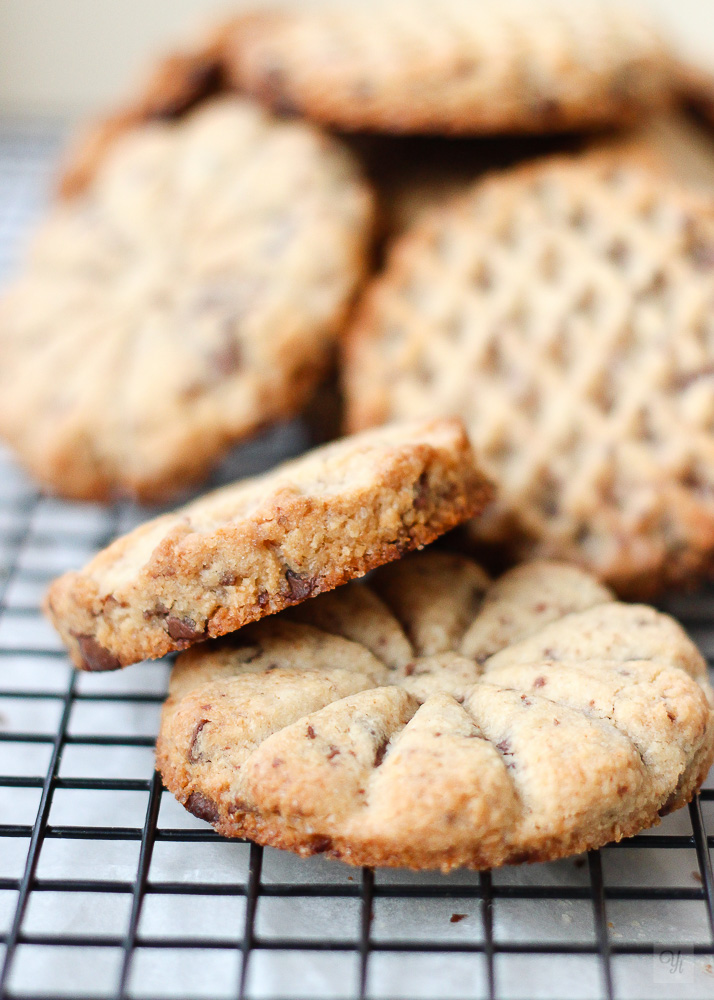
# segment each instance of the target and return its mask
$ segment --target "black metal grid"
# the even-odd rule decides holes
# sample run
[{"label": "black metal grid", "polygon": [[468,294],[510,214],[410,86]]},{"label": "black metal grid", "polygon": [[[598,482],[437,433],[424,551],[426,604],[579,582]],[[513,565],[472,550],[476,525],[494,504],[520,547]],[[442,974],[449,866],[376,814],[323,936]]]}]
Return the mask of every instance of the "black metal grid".
[{"label": "black metal grid", "polygon": [[[241,842],[227,842],[177,807],[153,772],[151,750],[169,665],[143,664],[112,675],[76,675],[38,609],[42,592],[54,574],[77,564],[143,515],[135,508],[61,504],[37,494],[4,453],[0,453],[0,998],[57,996],[126,998],[361,997],[612,998],[695,997],[714,995],[714,881],[712,874],[714,784],[657,830],[578,859],[488,873],[422,874],[351,869],[319,858],[306,861]],[[12,258],[18,237],[35,211],[55,144],[52,132],[14,126],[0,132],[0,267]],[[707,653],[714,654],[714,591],[681,601],[674,608]],[[282,448],[295,448],[295,437],[254,450],[242,466],[269,463]]]}]

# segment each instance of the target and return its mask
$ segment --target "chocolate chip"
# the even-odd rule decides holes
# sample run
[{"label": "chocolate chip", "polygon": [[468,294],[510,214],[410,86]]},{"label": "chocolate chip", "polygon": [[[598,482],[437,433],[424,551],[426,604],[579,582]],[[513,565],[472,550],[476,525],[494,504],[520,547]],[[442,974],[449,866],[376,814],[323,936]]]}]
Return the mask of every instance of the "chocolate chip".
[{"label": "chocolate chip", "polygon": [[209,721],[208,719],[202,719],[196,726],[193,733],[187,755],[189,762],[194,763],[202,759],[203,755],[199,752],[196,752],[196,745],[201,733],[203,729]]},{"label": "chocolate chip", "polygon": [[274,110],[279,114],[287,117],[291,117],[298,114],[298,108],[294,101],[286,95],[281,95],[281,96],[274,98],[272,104]]},{"label": "chocolate chip", "polygon": [[539,860],[537,853],[525,851],[517,852],[508,858],[508,864],[519,864]]},{"label": "chocolate chip", "polygon": [[301,576],[288,568],[285,574],[289,589],[288,599],[292,602],[298,602],[303,600],[310,596],[314,587],[315,581]]},{"label": "chocolate chip", "polygon": [[242,351],[240,345],[234,337],[226,337],[222,346],[212,354],[210,359],[212,364],[219,374],[224,377],[232,375],[242,367],[243,361]]},{"label": "chocolate chip", "polygon": [[694,241],[689,249],[690,258],[694,266],[699,270],[711,270],[714,266],[714,244],[708,243],[701,241]]},{"label": "chocolate chip", "polygon": [[219,817],[218,807],[214,801],[204,794],[200,792],[194,791],[190,795],[185,804],[186,809],[198,818],[202,819],[210,823],[216,823]]},{"label": "chocolate chip", "polygon": [[197,627],[195,621],[189,618],[182,619],[174,615],[169,615],[166,620],[167,630],[170,637],[176,641],[183,640],[191,640],[200,637],[202,633]]},{"label": "chocolate chip", "polygon": [[238,578],[234,572],[230,571],[225,571],[220,578],[219,583],[222,586],[234,586]]},{"label": "chocolate chip", "polygon": [[467,914],[453,913],[450,918],[450,923],[457,923],[467,918]]},{"label": "chocolate chip", "polygon": [[366,100],[374,97],[376,88],[372,80],[365,78],[357,80],[353,88],[354,97],[358,100]]},{"label": "chocolate chip", "polygon": [[311,841],[309,845],[312,852],[316,854],[323,853],[331,849],[332,847],[332,841],[329,837],[323,836],[316,836]]},{"label": "chocolate chip", "polygon": [[[496,744],[497,750],[505,757],[512,757],[512,748],[508,739],[505,739]],[[512,762],[508,761],[506,762],[506,767],[510,769],[514,768],[515,766]]]},{"label": "chocolate chip", "polygon": [[533,685],[534,688],[539,688],[543,687],[547,683],[547,679],[543,676],[539,676],[534,680]]},{"label": "chocolate chip", "polygon": [[316,735],[314,729],[312,725],[308,725],[307,728],[307,735],[309,739],[315,739]]},{"label": "chocolate chip", "polygon": [[92,635],[80,635],[76,637],[83,661],[84,669],[91,671],[99,671],[114,670],[121,667],[121,663],[118,657],[103,646]]},{"label": "chocolate chip", "polygon": [[294,101],[285,93],[286,75],[284,70],[279,64],[266,64],[263,68],[260,83],[260,96],[264,97],[272,106],[275,111],[288,115],[296,114],[297,110]]},{"label": "chocolate chip", "polygon": [[452,75],[457,78],[470,76],[477,72],[480,65],[480,61],[477,57],[471,56],[461,56],[454,63],[452,71]]},{"label": "chocolate chip", "polygon": [[282,92],[286,79],[286,75],[284,69],[279,65],[266,63],[263,68],[261,79],[261,90],[271,99],[277,97]]},{"label": "chocolate chip", "polygon": [[421,473],[413,488],[414,495],[413,506],[415,510],[423,510],[429,505],[429,494],[428,477],[426,471]]},{"label": "chocolate chip", "polygon": [[532,113],[536,116],[549,122],[557,118],[560,112],[560,106],[557,100],[551,96],[533,96],[530,102]]},{"label": "chocolate chip", "polygon": [[389,738],[387,737],[378,745],[375,751],[375,755],[373,765],[376,768],[382,764],[386,754],[389,743]]},{"label": "chocolate chip", "polygon": [[631,101],[633,94],[637,91],[638,75],[637,67],[633,65],[623,65],[616,71],[611,80],[609,86],[610,94],[615,100],[627,102]]},{"label": "chocolate chip", "polygon": [[672,811],[674,806],[679,804],[679,793],[678,789],[674,789],[670,794],[657,813],[661,818]]},{"label": "chocolate chip", "polygon": [[264,590],[261,590],[258,595],[258,604],[260,608],[264,608],[268,604],[269,598],[268,592]]}]

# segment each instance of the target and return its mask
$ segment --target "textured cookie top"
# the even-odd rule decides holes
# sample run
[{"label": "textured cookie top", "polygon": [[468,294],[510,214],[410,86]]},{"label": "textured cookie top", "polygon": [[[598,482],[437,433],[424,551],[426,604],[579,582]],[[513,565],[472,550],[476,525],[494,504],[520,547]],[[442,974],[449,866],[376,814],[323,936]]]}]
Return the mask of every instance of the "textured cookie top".
[{"label": "textured cookie top", "polygon": [[624,593],[641,595],[709,570],[714,542],[714,210],[711,200],[695,198],[659,172],[648,172],[637,163],[591,154],[581,158],[550,160],[491,177],[411,230],[393,248],[384,273],[366,295],[350,339],[345,379],[351,427],[438,412],[461,413],[497,489],[497,501],[474,530],[480,538],[504,544],[518,557],[563,557],[589,567]]},{"label": "textured cookie top", "polygon": [[345,439],[316,450],[269,473],[216,491],[177,511],[148,522],[104,549],[80,572],[69,572],[54,582],[48,594],[47,609],[78,667],[94,670],[112,669],[233,631],[243,625],[339,585],[436,538],[481,510],[492,493],[478,468],[463,426],[459,420],[435,420],[392,427]]},{"label": "textured cookie top", "polygon": [[659,811],[683,805],[703,779],[714,751],[714,722],[703,660],[678,624],[649,607],[615,603],[610,592],[574,566],[544,562],[522,565],[493,583],[474,562],[448,553],[424,552],[377,571],[367,585],[353,584],[215,643],[180,656],[173,671],[158,744],[158,765],[166,784],[191,811],[214,824],[217,831],[307,853],[324,852],[355,864],[450,868],[462,864],[480,868],[524,860],[544,860],[592,848],[657,822]]},{"label": "textured cookie top", "polygon": [[226,73],[235,84],[277,108],[298,111],[317,120],[347,129],[472,134],[504,131],[537,132],[594,126],[634,119],[644,110],[668,104],[676,79],[667,49],[651,26],[623,4],[553,2],[536,4],[513,0],[491,3],[468,0],[444,0],[438,3],[391,2],[259,12],[237,19],[226,52]]},{"label": "textured cookie top", "polygon": [[363,272],[373,204],[354,160],[343,147],[304,123],[279,121],[244,100],[227,98],[205,104],[177,124],[149,124],[120,138],[87,193],[55,208],[37,235],[27,268],[0,305],[0,431],[42,482],[68,496],[101,498],[114,493],[156,497],[175,492],[203,473],[231,443],[272,420],[297,411],[319,377],[351,296]]}]

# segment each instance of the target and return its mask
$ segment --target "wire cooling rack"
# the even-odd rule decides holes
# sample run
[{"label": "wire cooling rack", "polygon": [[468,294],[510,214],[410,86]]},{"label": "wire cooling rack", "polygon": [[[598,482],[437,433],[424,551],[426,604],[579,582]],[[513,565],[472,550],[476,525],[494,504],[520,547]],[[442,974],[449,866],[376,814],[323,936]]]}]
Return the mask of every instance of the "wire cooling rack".
[{"label": "wire cooling rack", "polygon": [[[309,860],[218,837],[207,825],[187,814],[162,787],[153,769],[153,744],[170,666],[165,662],[142,664],[113,674],[75,674],[40,610],[41,597],[52,576],[83,563],[100,546],[147,515],[129,504],[112,508],[64,503],[39,495],[4,452],[0,452],[0,997],[142,998],[435,998],[656,1000],[714,997],[714,887],[711,857],[714,827],[714,783],[710,780],[698,801],[670,816],[654,831],[576,859],[483,873],[423,874],[355,869],[317,857]],[[61,130],[55,126],[5,123],[0,129],[0,282],[42,201]],[[305,446],[302,429],[294,425],[239,452],[221,476],[252,473]],[[708,655],[714,655],[714,591],[679,600],[672,607]]]}]

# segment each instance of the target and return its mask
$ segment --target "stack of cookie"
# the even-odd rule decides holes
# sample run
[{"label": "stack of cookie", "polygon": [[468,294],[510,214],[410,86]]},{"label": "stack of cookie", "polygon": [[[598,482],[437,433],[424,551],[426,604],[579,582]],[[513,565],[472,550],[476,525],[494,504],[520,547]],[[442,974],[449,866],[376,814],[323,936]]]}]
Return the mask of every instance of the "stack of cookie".
[{"label": "stack of cookie", "polygon": [[[447,868],[557,858],[633,834],[692,798],[714,758],[714,701],[701,655],[674,621],[646,606],[620,603],[696,582],[711,572],[714,546],[714,143],[682,118],[686,100],[706,105],[710,83],[681,64],[653,29],[621,5],[507,2],[494,5],[451,1],[246,14],[217,29],[193,50],[163,62],[139,98],[100,124],[74,153],[25,272],[0,304],[0,430],[42,484],[68,497],[162,499],[196,484],[228,448],[272,422],[320,408],[315,393],[337,355],[349,436],[256,479],[229,486],[142,526],[52,585],[46,605],[78,668],[106,671],[179,650],[159,738],[157,763],[166,784],[188,808],[226,834],[360,864]],[[444,548],[409,555],[460,524],[465,529]],[[493,580],[473,557],[508,570]]]},{"label": "stack of cookie", "polygon": [[[607,588],[577,566],[540,560],[518,566],[494,581],[472,559],[452,552],[432,551],[401,557],[481,511],[491,495],[460,422],[443,418],[368,431],[324,447],[257,479],[226,487],[117,540],[84,568],[54,581],[46,607],[79,669],[108,670],[179,649],[158,740],[157,763],[166,785],[189,810],[227,836],[242,836],[304,854],[322,853],[356,864],[448,869],[557,858],[633,834],[689,800],[705,777],[714,756],[714,699],[701,655],[674,620],[646,606],[618,603]],[[350,582],[374,569],[368,583]]]}]

